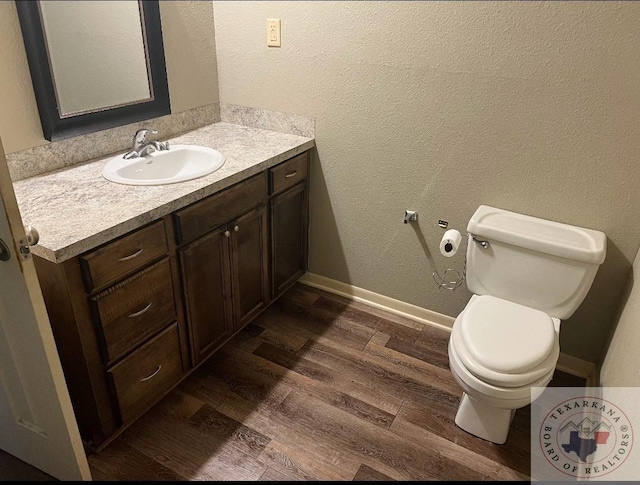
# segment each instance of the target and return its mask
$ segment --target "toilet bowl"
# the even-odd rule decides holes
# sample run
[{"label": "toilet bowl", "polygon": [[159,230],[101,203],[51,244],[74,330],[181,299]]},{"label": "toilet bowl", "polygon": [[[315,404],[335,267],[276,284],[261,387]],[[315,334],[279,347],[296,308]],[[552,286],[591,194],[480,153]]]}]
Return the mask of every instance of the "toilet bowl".
[{"label": "toilet bowl", "polygon": [[478,437],[500,444],[507,440],[510,424],[517,409],[527,405],[540,396],[552,378],[560,352],[559,337],[561,319],[569,318],[582,302],[592,284],[599,266],[604,261],[606,250],[606,236],[601,232],[537,218],[487,206],[480,206],[469,221],[466,261],[466,285],[473,295],[454,323],[448,346],[451,373],[464,392],[454,422],[461,428]]},{"label": "toilet bowl", "polygon": [[510,424],[516,409],[526,406],[540,395],[552,378],[559,354],[559,337],[560,320],[548,316],[542,312],[491,296],[474,295],[455,321],[448,347],[450,367],[454,377],[464,392],[455,420],[458,426],[481,438],[500,444],[506,441]]}]

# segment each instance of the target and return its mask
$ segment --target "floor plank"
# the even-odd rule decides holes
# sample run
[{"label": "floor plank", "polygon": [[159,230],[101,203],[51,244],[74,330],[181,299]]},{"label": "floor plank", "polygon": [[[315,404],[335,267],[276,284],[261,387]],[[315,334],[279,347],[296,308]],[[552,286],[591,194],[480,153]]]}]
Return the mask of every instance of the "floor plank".
[{"label": "floor plank", "polygon": [[413,343],[421,332],[420,330],[397,324],[379,316],[370,313],[370,308],[365,309],[359,309],[345,303],[340,303],[325,297],[322,297],[315,301],[311,308],[314,313],[326,319],[330,320],[335,319],[337,314],[340,320],[348,321],[359,325],[363,325],[369,328],[383,333],[395,339],[411,343]]},{"label": "floor plank", "polygon": [[[529,474],[530,406],[517,410],[506,444],[498,446],[470,435],[454,425],[455,414],[462,393],[448,367],[447,347],[449,332],[308,287],[295,285],[109,446],[89,459],[94,478],[110,480],[311,480],[527,480]],[[551,386],[584,387],[584,380],[557,371]]]},{"label": "floor plank", "polygon": [[393,479],[374,469],[368,466],[363,464],[359,469],[354,478],[353,481],[393,481]]},{"label": "floor plank", "polygon": [[449,336],[449,332],[434,328],[425,326],[412,343],[392,336],[386,344],[387,347],[407,355],[424,361],[435,366],[445,369],[449,369],[449,363],[447,349]]},{"label": "floor plank", "polygon": [[264,344],[257,348],[254,354],[282,367],[293,371],[293,373],[287,373],[287,378],[292,378],[291,385],[298,389],[303,389],[314,394],[324,401],[384,428],[389,427],[402,401],[392,396],[379,393],[368,392],[367,388],[362,388],[352,381],[346,381],[338,378],[328,369],[288,352],[283,351],[267,344]]},{"label": "floor plank", "polygon": [[266,464],[282,473],[295,477],[299,480],[344,480],[349,478],[353,473],[333,464],[318,454],[311,454],[306,450],[274,440],[269,445],[265,450],[260,458]]},{"label": "floor plank", "polygon": [[437,453],[429,453],[414,442],[406,439],[393,432],[381,429],[361,420],[354,421],[343,411],[328,405],[307,394],[294,390],[287,397],[278,407],[278,412],[287,417],[293,428],[311,435],[316,439],[321,439],[333,443],[336,447],[349,449],[358,454],[365,464],[374,462],[386,470],[393,469],[402,479],[433,480],[481,480],[487,478],[486,474],[468,467],[461,463],[456,463],[443,456],[443,450],[439,448]]},{"label": "floor plank", "polygon": [[215,355],[201,367],[210,374],[199,380],[205,385],[214,385],[218,388],[222,384],[228,388],[225,392],[231,391],[252,401],[259,403],[260,407],[267,410],[281,402],[291,390],[291,387],[278,380],[276,376],[271,375],[263,369],[258,369],[260,372],[242,365],[237,365],[233,362],[239,356],[227,353],[223,350]]},{"label": "floor plank", "polygon": [[232,442],[236,448],[250,456],[256,457],[260,455],[272,439],[228,417],[207,405],[204,405],[188,422],[193,425],[207,435],[226,442]]},{"label": "floor plank", "polygon": [[[273,378],[284,384],[294,387],[299,386],[311,391],[317,388],[318,392],[337,392],[346,393],[355,398],[388,413],[395,415],[402,403],[402,399],[382,389],[354,380],[347,374],[336,373],[331,369],[317,363],[308,360],[301,356],[262,342],[255,350],[253,356],[243,351],[244,347],[235,350],[232,342],[220,351],[234,362],[234,366],[250,367],[255,372],[267,373]],[[224,389],[217,392],[223,393]]]},{"label": "floor plank", "polygon": [[279,482],[286,481],[300,481],[304,479],[283,473],[268,466],[263,474],[258,481],[275,481]]},{"label": "floor plank", "polygon": [[99,454],[90,456],[88,460],[93,480],[107,481],[132,480],[184,481],[185,478],[169,469],[153,459],[134,449],[123,442],[119,441],[112,444]]},{"label": "floor plank", "polygon": [[257,480],[265,470],[265,466],[245,452],[245,447],[231,438],[214,434],[209,430],[199,428],[197,424],[192,424],[182,419],[177,419],[168,402],[163,400],[127,430],[117,441],[121,441],[178,474],[190,480]]},{"label": "floor plank", "polygon": [[[514,470],[527,475],[530,471],[529,449],[523,450],[509,443],[505,445],[497,445],[478,438],[464,431],[455,425],[454,421],[457,408],[452,409],[446,406],[435,406],[425,409],[409,401],[405,401],[398,414],[399,418],[405,422],[415,425],[418,429],[423,430],[442,437],[456,444]],[[517,430],[511,430],[509,439],[513,440]],[[529,435],[525,434],[525,442],[529,444]],[[394,430],[398,432],[403,432],[396,426]]]},{"label": "floor plank", "polygon": [[346,348],[340,343],[328,339],[318,338],[315,342],[306,344],[299,354],[312,361],[330,368],[338,373],[349,375],[352,379],[368,385],[372,390],[381,389],[394,395],[413,400],[428,406],[431,401],[435,399],[457,402],[455,395],[459,394],[459,389],[452,377],[450,381],[444,371],[435,367],[425,374],[411,373],[405,369],[386,360],[366,352]]},{"label": "floor plank", "polygon": [[[325,480],[350,480],[355,474],[361,462],[350,450],[337,449],[321,440],[317,440],[305,432],[296,431],[289,426],[289,419],[274,411],[268,415],[256,410],[256,404],[232,393],[216,410],[244,424],[261,433],[272,438],[268,450],[278,449],[278,453],[270,452],[264,452],[259,459],[263,463],[284,473],[293,474],[302,479],[315,478]],[[301,460],[296,457],[303,456]]]},{"label": "floor plank", "polygon": [[[471,466],[473,471],[482,475],[482,480],[509,480],[524,479],[527,475],[510,469],[489,458],[450,441],[446,438],[426,431],[410,422],[399,417],[394,420],[391,431],[416,445],[428,450],[437,449],[442,456],[448,458],[453,465],[451,469],[456,470],[463,466]],[[470,478],[459,478],[465,480]],[[445,473],[451,474],[451,471]]]},{"label": "floor plank", "polygon": [[257,318],[257,325],[265,324],[273,327],[274,323],[273,319],[269,319],[275,312],[279,312],[279,320],[288,320],[292,326],[308,331],[314,335],[318,335],[341,342],[346,348],[363,349],[374,334],[376,330],[363,324],[363,322],[356,322],[347,318],[343,318],[338,314],[332,317],[323,312],[315,310],[315,304],[310,308],[305,308],[285,299],[284,301],[278,301],[269,309],[265,313],[265,319]]}]

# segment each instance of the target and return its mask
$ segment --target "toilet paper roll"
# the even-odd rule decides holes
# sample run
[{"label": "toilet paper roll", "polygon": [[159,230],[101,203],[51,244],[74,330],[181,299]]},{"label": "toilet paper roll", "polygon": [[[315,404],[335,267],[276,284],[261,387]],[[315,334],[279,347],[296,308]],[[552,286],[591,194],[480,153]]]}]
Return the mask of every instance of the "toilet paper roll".
[{"label": "toilet paper roll", "polygon": [[462,240],[462,235],[458,230],[450,229],[452,230],[447,230],[444,234],[440,244],[440,251],[443,256],[447,257],[451,257],[456,254]]}]

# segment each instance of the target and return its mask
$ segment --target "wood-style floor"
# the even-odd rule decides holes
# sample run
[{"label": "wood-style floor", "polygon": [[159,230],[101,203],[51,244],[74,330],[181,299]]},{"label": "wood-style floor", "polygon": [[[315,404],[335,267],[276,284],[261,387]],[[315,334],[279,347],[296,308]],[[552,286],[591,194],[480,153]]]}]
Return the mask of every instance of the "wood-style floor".
[{"label": "wood-style floor", "polygon": [[[94,480],[173,480],[194,479],[217,480],[410,480],[508,480],[529,479],[529,408],[517,411],[507,444],[497,446],[470,435],[455,426],[454,418],[461,393],[448,368],[447,332],[324,293],[297,285],[212,357],[165,398],[100,453],[88,457]],[[555,385],[584,385],[584,381],[557,371]]]}]

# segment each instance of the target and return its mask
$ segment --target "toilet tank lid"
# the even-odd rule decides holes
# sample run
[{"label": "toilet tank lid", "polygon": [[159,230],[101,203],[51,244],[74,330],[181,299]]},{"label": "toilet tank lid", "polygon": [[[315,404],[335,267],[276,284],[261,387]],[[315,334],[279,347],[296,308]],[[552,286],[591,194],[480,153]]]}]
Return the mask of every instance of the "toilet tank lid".
[{"label": "toilet tank lid", "polygon": [[606,236],[603,232],[551,221],[484,205],[481,205],[472,216],[467,227],[467,231],[474,236],[502,242],[544,253],[577,261],[595,264],[600,264],[604,261],[606,254]]}]

